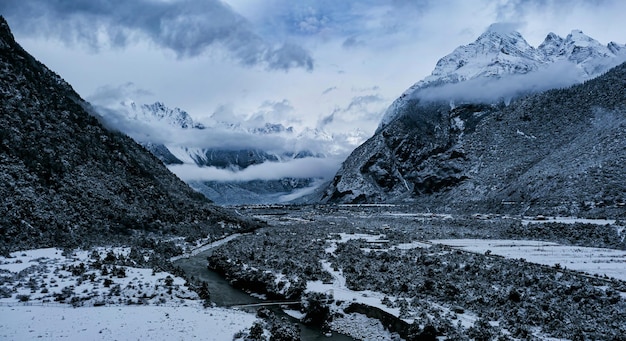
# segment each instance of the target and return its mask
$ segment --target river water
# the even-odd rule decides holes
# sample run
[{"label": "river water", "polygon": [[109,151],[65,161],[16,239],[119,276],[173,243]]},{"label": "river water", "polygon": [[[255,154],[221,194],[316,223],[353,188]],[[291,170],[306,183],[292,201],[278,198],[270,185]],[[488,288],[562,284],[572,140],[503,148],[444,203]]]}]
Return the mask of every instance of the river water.
[{"label": "river water", "polygon": [[[211,301],[220,306],[228,306],[263,302],[260,298],[253,297],[242,291],[231,286],[228,281],[216,273],[207,268],[207,257],[211,254],[212,250],[206,250],[188,258],[182,258],[174,261],[174,265],[178,266],[184,270],[187,274],[207,283],[211,296]],[[267,307],[280,317],[286,317],[299,325],[301,332],[301,337],[303,341],[321,340],[330,341],[348,341],[353,339],[347,336],[335,333],[330,336],[325,336],[320,329],[307,326],[300,323],[296,320],[284,313],[279,307]],[[251,308],[254,312],[257,308]]]}]

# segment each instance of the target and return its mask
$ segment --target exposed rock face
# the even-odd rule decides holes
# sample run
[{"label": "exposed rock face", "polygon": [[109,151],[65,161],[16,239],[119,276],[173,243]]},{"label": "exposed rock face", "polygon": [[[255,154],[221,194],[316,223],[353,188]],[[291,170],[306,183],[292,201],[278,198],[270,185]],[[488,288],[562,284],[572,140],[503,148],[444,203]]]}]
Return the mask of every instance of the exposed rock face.
[{"label": "exposed rock face", "polygon": [[552,90],[513,101],[509,106],[488,104],[467,104],[451,107],[449,103],[423,102],[416,98],[405,101],[398,118],[382,128],[349,157],[323,195],[322,201],[348,203],[410,201],[426,207],[489,211],[583,214],[586,209],[613,215],[625,215],[623,205],[626,200],[626,182],[622,175],[626,157],[626,64],[622,64],[599,77],[568,89]]},{"label": "exposed rock face", "polygon": [[16,43],[5,20],[0,18],[0,178],[0,251],[51,246],[59,247],[120,241],[148,231],[161,235],[175,235],[196,238],[229,233],[236,229],[251,226],[225,210],[213,206],[201,195],[195,192],[167,170],[159,160],[127,136],[104,128],[96,116],[90,114],[91,108],[66,82],[32,57]]}]

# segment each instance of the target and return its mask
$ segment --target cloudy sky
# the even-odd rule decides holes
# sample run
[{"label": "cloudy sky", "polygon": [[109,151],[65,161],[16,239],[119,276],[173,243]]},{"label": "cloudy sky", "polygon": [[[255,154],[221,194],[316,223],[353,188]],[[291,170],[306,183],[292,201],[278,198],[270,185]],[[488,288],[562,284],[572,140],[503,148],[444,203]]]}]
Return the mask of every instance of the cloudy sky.
[{"label": "cloudy sky", "polygon": [[167,106],[183,108],[199,121],[220,119],[233,122],[253,119],[281,123],[286,126],[320,128],[334,135],[360,129],[362,137],[371,136],[387,106],[409,86],[430,74],[437,61],[458,46],[471,43],[491,24],[497,22],[513,23],[532,46],[538,46],[550,31],[564,37],[573,29],[577,29],[605,44],[611,41],[626,43],[624,20],[626,1],[618,0],[317,0],[1,0],[0,12],[8,21],[18,42],[37,58],[62,76],[85,98],[97,104],[106,105],[128,99],[141,103],[164,102]]}]

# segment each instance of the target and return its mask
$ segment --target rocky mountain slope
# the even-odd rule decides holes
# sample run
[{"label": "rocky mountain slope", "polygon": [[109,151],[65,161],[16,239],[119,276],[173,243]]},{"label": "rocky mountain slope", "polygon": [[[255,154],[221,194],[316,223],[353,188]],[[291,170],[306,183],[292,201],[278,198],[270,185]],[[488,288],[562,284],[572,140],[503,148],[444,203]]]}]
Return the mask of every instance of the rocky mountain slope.
[{"label": "rocky mountain slope", "polygon": [[508,105],[471,103],[467,101],[453,105],[447,100],[427,100],[414,97],[403,100],[399,114],[351,154],[322,196],[323,202],[379,202],[410,201],[428,208],[468,210],[482,212],[495,212],[582,215],[605,214],[625,216],[626,186],[621,169],[626,159],[626,64],[621,64],[603,75],[570,88],[553,90],[515,100]]},{"label": "rocky mountain slope", "polygon": [[91,107],[62,79],[33,58],[16,43],[5,20],[0,18],[0,194],[0,252],[49,246],[66,247],[103,243],[127,242],[134,237],[150,234],[157,236],[180,236],[194,239],[221,236],[239,229],[247,229],[254,225],[227,211],[214,206],[167,170],[165,166],[145,149],[123,134],[106,129],[92,112]]}]

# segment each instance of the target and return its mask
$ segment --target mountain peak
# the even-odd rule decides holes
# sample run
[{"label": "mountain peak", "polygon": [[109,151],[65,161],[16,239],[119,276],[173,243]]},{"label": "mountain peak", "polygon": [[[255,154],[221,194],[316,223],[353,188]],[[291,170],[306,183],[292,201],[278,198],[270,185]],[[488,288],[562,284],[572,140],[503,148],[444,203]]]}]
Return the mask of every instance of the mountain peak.
[{"label": "mountain peak", "polygon": [[519,35],[521,36],[517,30],[519,26],[518,24],[514,23],[505,23],[499,22],[501,23],[494,23],[489,26],[483,34],[490,33],[490,32],[496,34],[503,35],[507,35],[511,34],[515,35]]},{"label": "mountain peak", "polygon": [[162,102],[158,101],[152,104],[145,104],[138,106],[132,99],[121,103],[126,110],[128,117],[135,120],[139,120],[147,122],[165,122],[175,127],[179,127],[185,129],[202,129],[205,127],[200,123],[195,122],[187,112],[179,108],[169,108]]},{"label": "mountain peak", "polygon": [[[520,33],[515,30],[516,24],[493,24],[472,43],[458,47],[451,53],[438,61],[431,75],[416,83],[406,91],[388,109],[382,119],[379,130],[398,116],[409,101],[418,97],[427,87],[429,93],[444,86],[476,79],[484,79],[479,83],[484,84],[509,76],[549,70],[556,63],[571,63],[570,78],[563,77],[570,83],[559,82],[558,86],[566,86],[589,79],[602,73],[626,59],[626,46],[615,43],[604,46],[578,29],[572,30],[565,39],[553,33],[549,33],[541,45],[536,49],[529,45]],[[513,96],[536,89],[546,89],[546,85],[534,82],[530,89],[520,88],[524,85],[516,86]],[[547,81],[551,77],[543,77]]]},{"label": "mountain peak", "polygon": [[3,41],[7,38],[10,38],[7,40],[11,41],[14,41],[14,38],[12,34],[9,26],[7,22],[4,17],[0,15],[0,37]]},{"label": "mountain peak", "polygon": [[[529,65],[526,60],[534,61],[540,59],[535,49],[529,45],[519,32],[510,29],[509,25],[501,25],[493,24],[472,43],[457,48],[450,54],[440,59],[431,75],[419,83],[419,87],[440,83],[454,83],[482,76],[491,77],[497,77],[502,74],[511,73],[525,73],[536,68],[532,65]],[[509,68],[513,65],[527,64],[521,67],[515,67],[513,71]]]},{"label": "mountain peak", "polygon": [[580,47],[595,46],[603,46],[598,41],[586,35],[580,30],[575,30],[570,31],[572,32],[566,36],[566,42],[573,44]]}]

